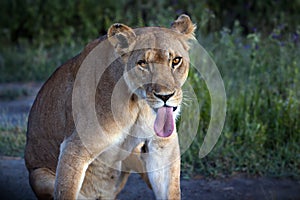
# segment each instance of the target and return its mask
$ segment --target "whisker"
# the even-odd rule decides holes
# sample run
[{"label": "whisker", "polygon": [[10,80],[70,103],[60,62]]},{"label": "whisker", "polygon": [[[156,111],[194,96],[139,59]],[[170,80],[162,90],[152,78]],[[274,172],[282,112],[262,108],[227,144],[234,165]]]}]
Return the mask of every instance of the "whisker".
[{"label": "whisker", "polygon": [[184,96],[184,98],[182,100],[182,105],[188,106],[192,106],[194,101],[194,98],[188,96]]}]

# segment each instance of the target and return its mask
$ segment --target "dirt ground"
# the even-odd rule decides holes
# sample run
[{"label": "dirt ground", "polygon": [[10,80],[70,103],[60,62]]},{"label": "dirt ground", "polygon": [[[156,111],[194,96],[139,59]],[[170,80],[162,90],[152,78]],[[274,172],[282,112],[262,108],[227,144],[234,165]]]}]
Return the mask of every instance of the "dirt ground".
[{"label": "dirt ground", "polygon": [[[251,200],[262,200],[260,199],[271,200],[275,199],[278,200],[296,200],[300,199],[300,185],[299,181],[287,179],[263,178],[249,178],[240,175],[229,179],[215,180],[197,179],[181,180],[182,199],[187,200],[203,199],[204,200]],[[36,199],[30,188],[28,181],[28,174],[24,164],[24,160],[20,158],[16,158],[2,157],[0,160],[0,200]],[[137,174],[132,174],[129,179],[128,182],[123,190],[119,195],[117,199],[124,200],[155,199],[152,192]]]},{"label": "dirt ground", "polygon": [[[257,178],[250,178],[243,175],[239,175],[225,179],[209,180],[202,177],[188,180],[182,179],[181,183],[182,199],[191,200],[197,199],[214,200],[259,200],[263,199],[268,200],[300,200],[300,180],[295,180],[283,178],[280,179],[263,177]],[[6,157],[1,156],[0,159],[0,200],[29,199],[36,199],[28,183],[28,174],[22,158]],[[0,85],[0,92],[9,89],[27,90],[29,91],[25,97],[20,97],[12,101],[4,100],[0,98],[0,125],[7,124],[24,124],[31,105],[36,94],[41,84],[31,83],[26,84],[10,84]],[[144,199],[154,199],[153,193],[137,174],[132,174],[123,190],[119,195],[117,199],[127,200]]]}]

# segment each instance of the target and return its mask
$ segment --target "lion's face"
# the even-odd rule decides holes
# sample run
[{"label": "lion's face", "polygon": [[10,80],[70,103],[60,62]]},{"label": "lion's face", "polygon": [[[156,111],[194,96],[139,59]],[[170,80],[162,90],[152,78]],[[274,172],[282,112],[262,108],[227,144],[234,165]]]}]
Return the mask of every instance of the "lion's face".
[{"label": "lion's face", "polygon": [[182,86],[187,78],[189,66],[189,58],[188,51],[189,47],[187,41],[191,36],[192,32],[181,33],[187,30],[181,27],[184,26],[193,31],[195,27],[191,22],[189,17],[181,19],[180,18],[173,23],[173,29],[160,28],[154,27],[138,29],[133,30],[125,25],[117,24],[109,30],[109,39],[123,59],[126,64],[124,75],[125,80],[130,90],[141,98],[145,100],[151,108],[155,111],[157,115],[154,126],[154,129],[158,136],[165,137],[171,135],[174,129],[175,119],[176,115],[174,113],[180,105],[182,101]]},{"label": "lion's face", "polygon": [[[162,31],[158,34],[151,34],[138,38],[136,48],[137,50],[132,51],[128,59],[125,75],[126,82],[132,91],[146,100],[150,107],[157,111],[157,109],[164,106],[167,107],[172,107],[175,111],[182,101],[182,92],[181,88],[187,77],[189,65],[189,59],[187,50],[183,44],[175,36]],[[150,48],[142,47],[146,43],[150,43],[153,42],[154,47]]]}]

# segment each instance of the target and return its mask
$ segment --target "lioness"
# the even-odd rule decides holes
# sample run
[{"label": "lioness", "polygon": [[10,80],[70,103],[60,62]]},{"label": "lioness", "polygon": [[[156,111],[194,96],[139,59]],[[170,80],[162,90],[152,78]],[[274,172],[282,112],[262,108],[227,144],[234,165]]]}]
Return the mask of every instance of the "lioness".
[{"label": "lioness", "polygon": [[175,123],[175,119],[179,112],[182,99],[182,86],[187,78],[189,66],[189,45],[188,40],[194,38],[195,26],[187,15],[182,15],[173,22],[171,28],[151,27],[132,29],[125,25],[117,23],[111,26],[106,35],[88,44],[81,53],[57,69],[41,89],[36,98],[29,116],[25,154],[26,165],[29,171],[29,179],[31,187],[39,199],[83,199],[114,199],[125,184],[131,170],[138,172],[152,189],[157,199],[180,199],[180,153]]}]

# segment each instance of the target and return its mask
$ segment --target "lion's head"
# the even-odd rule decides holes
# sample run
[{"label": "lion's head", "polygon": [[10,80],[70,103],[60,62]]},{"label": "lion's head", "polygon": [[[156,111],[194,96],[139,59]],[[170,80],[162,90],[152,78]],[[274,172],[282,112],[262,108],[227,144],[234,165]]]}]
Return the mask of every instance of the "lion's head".
[{"label": "lion's head", "polygon": [[[134,29],[122,24],[115,24],[110,27],[108,31],[108,38],[111,44],[115,47],[116,51],[121,57],[126,65],[124,77],[127,84],[131,91],[141,98],[145,99],[149,106],[157,113],[154,125],[154,129],[157,135],[163,137],[167,137],[171,135],[174,129],[175,119],[178,112],[182,99],[182,86],[187,78],[189,66],[189,56],[188,51],[189,49],[188,40],[194,38],[194,34],[195,26],[187,15],[181,15],[172,25],[171,29],[157,27],[153,27]],[[176,111],[176,114],[172,113]]]}]

